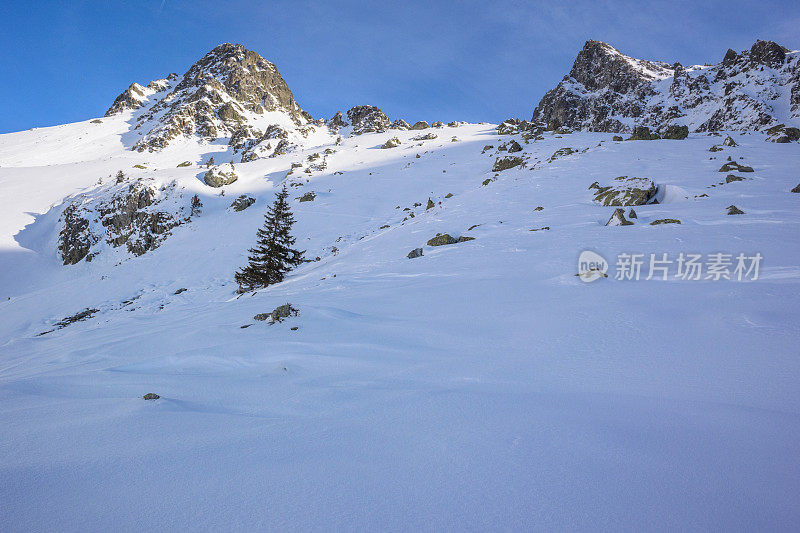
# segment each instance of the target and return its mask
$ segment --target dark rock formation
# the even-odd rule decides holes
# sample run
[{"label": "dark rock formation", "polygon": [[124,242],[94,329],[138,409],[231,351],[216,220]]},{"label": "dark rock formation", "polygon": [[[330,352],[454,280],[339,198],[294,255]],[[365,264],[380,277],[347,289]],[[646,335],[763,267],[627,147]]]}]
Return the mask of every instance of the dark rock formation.
[{"label": "dark rock formation", "polygon": [[190,206],[179,205],[172,209],[158,209],[159,205],[168,197],[174,196],[173,187],[167,187],[160,193],[140,180],[135,183],[116,185],[94,195],[84,194],[72,201],[65,209],[61,218],[62,227],[58,240],[58,250],[65,265],[75,264],[84,259],[90,261],[99,253],[104,243],[112,248],[123,247],[133,255],[138,256],[158,247],[169,235],[173,228],[190,220]]},{"label": "dark rock formation", "polygon": [[590,190],[595,189],[593,201],[606,206],[633,206],[644,205],[651,202],[657,192],[657,187],[653,181],[647,178],[621,176],[614,179],[612,185],[608,186],[602,186],[595,182],[589,187]]},{"label": "dark rock formation", "polygon": [[[641,60],[626,56],[608,44],[597,41],[588,41],[578,55],[568,75],[553,89],[545,94],[533,114],[533,120],[546,123],[551,130],[563,126],[573,129],[612,132],[631,132],[635,126],[644,126],[663,134],[668,127],[676,125],[687,126],[690,131],[744,130],[762,130],[779,122],[800,121],[800,56],[771,41],[757,41],[750,50],[739,53],[729,49],[722,62],[715,65],[684,67],[680,64]],[[791,105],[787,116],[779,115],[783,106],[774,104],[787,97]]]},{"label": "dark rock formation", "polygon": [[460,242],[448,234],[439,234],[427,241],[427,246],[439,246],[453,244]]},{"label": "dark rock formation", "polygon": [[391,123],[388,118],[378,107],[366,105],[354,107],[347,111],[347,116],[352,126],[352,134],[357,135],[376,132],[381,133],[386,131],[390,127]]},{"label": "dark rock formation", "polygon": [[492,171],[494,172],[498,172],[502,171],[522,165],[525,163],[525,159],[520,156],[507,156],[503,157],[497,158],[493,166]]},{"label": "dark rock formation", "polygon": [[250,196],[246,195],[241,195],[235,199],[230,206],[235,212],[240,212],[246,209],[255,203],[256,199]]}]

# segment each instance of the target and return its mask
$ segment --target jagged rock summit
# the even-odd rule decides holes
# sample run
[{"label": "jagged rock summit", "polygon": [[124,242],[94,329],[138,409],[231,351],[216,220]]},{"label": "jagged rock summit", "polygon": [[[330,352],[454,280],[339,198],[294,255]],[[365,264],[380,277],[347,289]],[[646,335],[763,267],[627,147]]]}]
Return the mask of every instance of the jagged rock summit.
[{"label": "jagged rock summit", "polygon": [[607,43],[592,40],[585,43],[568,75],[543,97],[533,113],[532,121],[545,122],[553,128],[563,127],[578,130],[629,133],[636,126],[645,126],[661,132],[671,124],[688,126],[691,131],[742,130],[763,130],[779,124],[800,126],[800,54],[770,41],[757,41],[749,50],[738,53],[729,49],[719,64],[684,67],[680,64],[636,59],[625,55]]},{"label": "jagged rock summit", "polygon": [[198,61],[182,76],[171,74],[166,78],[150,82],[146,87],[134,82],[117,97],[104,116],[111,116],[132,111],[133,150],[154,152],[164,149],[176,139],[196,137],[200,142],[224,139],[242,163],[265,157],[274,157],[291,151],[314,134],[328,135],[341,133],[345,135],[360,135],[366,133],[383,133],[390,129],[401,130],[428,128],[427,122],[417,122],[413,128],[401,118],[392,122],[377,106],[361,105],[350,108],[345,115],[338,111],[330,120],[316,120],[299,106],[286,82],[273,64],[254,52],[239,44],[224,43],[214,48]]},{"label": "jagged rock summit", "polygon": [[238,44],[225,43],[216,47],[197,62],[181,77],[175,75],[153,82],[145,88],[135,83],[119,96],[105,115],[113,115],[129,109],[142,109],[136,117],[134,129],[141,133],[141,137],[132,147],[138,151],[155,151],[165,148],[176,137],[196,135],[209,140],[226,137],[242,146],[249,140],[260,142],[268,129],[273,125],[272,137],[284,137],[274,132],[277,127],[284,130],[300,128],[314,121],[296,102],[289,87],[274,65],[256,53]]}]

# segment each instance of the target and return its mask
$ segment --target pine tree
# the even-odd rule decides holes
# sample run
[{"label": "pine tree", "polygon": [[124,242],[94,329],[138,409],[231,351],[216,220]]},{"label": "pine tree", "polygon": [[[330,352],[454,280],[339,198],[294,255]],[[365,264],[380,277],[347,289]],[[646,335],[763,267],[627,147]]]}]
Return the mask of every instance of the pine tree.
[{"label": "pine tree", "polygon": [[275,201],[266,213],[264,225],[257,231],[257,245],[249,250],[248,265],[244,267],[235,273],[235,279],[239,286],[239,293],[281,282],[287,272],[303,262],[303,252],[292,248],[295,243],[295,238],[290,235],[291,228],[295,221],[286,200],[289,195],[285,185],[283,189],[277,193]]},{"label": "pine tree", "polygon": [[202,202],[196,193],[191,199],[190,208],[190,216],[193,216],[201,214],[203,205]]}]

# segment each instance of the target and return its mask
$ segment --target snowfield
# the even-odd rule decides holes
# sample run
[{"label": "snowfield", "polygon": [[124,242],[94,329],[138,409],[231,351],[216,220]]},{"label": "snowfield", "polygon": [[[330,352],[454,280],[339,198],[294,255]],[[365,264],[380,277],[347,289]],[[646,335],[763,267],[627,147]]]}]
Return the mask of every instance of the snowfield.
[{"label": "snowfield", "polygon": [[[726,137],[693,133],[685,140],[614,142],[608,133],[544,134],[544,139],[525,144],[520,136],[498,136],[494,125],[482,124],[347,136],[314,134],[292,153],[234,165],[240,179],[219,192],[202,181],[209,155],[219,164],[232,160],[227,145],[185,139],[158,153],[130,151],[132,113],[0,137],[0,531],[275,530],[439,531],[490,530],[794,530],[800,522],[800,321],[800,194],[790,193],[800,182],[800,145],[768,143],[762,133],[729,133],[739,146],[708,152]],[[108,194],[117,171],[175,190],[170,200],[184,206],[197,193],[203,213],[175,228],[159,247],[140,256],[104,244],[93,261],[64,266],[57,249],[60,218],[70,199]],[[274,191],[288,182],[298,245],[310,260],[280,284],[239,297],[232,273],[243,265]],[[762,254],[758,280],[676,279],[628,280],[615,279],[615,260],[620,253],[649,254]],[[632,226],[605,227],[615,208],[594,204],[590,184],[608,185],[619,175],[651,178],[659,187],[659,204],[637,206]],[[610,262],[609,276],[587,284],[578,278],[578,255],[590,249]],[[526,166],[492,173],[498,146],[513,138],[522,144]],[[272,325],[252,318],[290,301],[300,315]],[[425,243],[439,232],[475,239],[435,248]],[[306,173],[308,156],[329,149],[325,169]],[[56,323],[85,309],[97,310],[90,317],[54,330]],[[717,172],[729,156],[755,172]],[[242,193],[257,199],[242,213],[228,207]],[[395,135],[402,142],[396,149],[379,148]],[[411,141],[427,131],[439,135],[434,140]],[[424,256],[408,260],[407,253],[423,246]],[[576,152],[547,161],[565,146]],[[141,399],[148,391],[162,396],[155,402]],[[725,184],[727,173],[747,178]],[[650,225],[668,217],[682,223]],[[296,200],[311,190],[315,201]],[[730,204],[745,214],[726,215]],[[285,176],[294,161],[305,165]]]}]

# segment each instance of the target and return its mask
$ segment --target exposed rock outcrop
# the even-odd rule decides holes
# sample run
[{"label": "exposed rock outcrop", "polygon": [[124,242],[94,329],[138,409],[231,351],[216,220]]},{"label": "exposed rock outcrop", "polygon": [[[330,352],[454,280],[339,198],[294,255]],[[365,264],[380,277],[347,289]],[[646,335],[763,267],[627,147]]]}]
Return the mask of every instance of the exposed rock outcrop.
[{"label": "exposed rock outcrop", "polygon": [[525,161],[524,157],[518,156],[508,156],[504,157],[497,158],[493,166],[492,171],[494,172],[498,172],[510,169],[519,166],[524,165]]},{"label": "exposed rock outcrop", "polygon": [[[729,49],[721,63],[710,65],[684,67],[679,63],[640,60],[624,55],[609,44],[598,41],[587,41],[577,57],[568,75],[543,97],[533,114],[533,120],[546,123],[552,128],[564,126],[574,129],[610,132],[631,132],[635,126],[646,126],[663,135],[668,127],[676,125],[687,126],[689,131],[743,130],[762,130],[779,123],[800,123],[800,53],[792,52],[771,41],[757,41],[750,50],[738,53]],[[789,102],[788,110],[780,103],[785,100]]]},{"label": "exposed rock outcrop", "polygon": [[84,259],[91,261],[101,250],[104,244],[114,248],[123,247],[133,255],[138,256],[158,247],[167,237],[173,228],[190,220],[192,208],[189,201],[177,194],[173,185],[157,190],[141,180],[131,183],[123,183],[80,195],[72,200],[64,210],[60,219],[61,229],[58,240],[58,250],[65,265],[75,264]]},{"label": "exposed rock outcrop", "polygon": [[234,167],[230,164],[215,166],[205,172],[203,178],[204,182],[210,187],[219,188],[232,183],[238,180],[238,176],[235,171]]},{"label": "exposed rock outcrop", "polygon": [[376,106],[364,105],[360,106],[356,106],[347,111],[347,116],[352,126],[352,135],[358,135],[368,133],[381,133],[387,131],[391,125],[391,123],[387,116]]},{"label": "exposed rock outcrop", "polygon": [[621,176],[614,179],[611,186],[601,186],[598,182],[594,182],[588,189],[595,190],[593,200],[605,206],[633,206],[644,205],[651,202],[654,198],[657,192],[657,186],[653,181],[647,178]]}]

